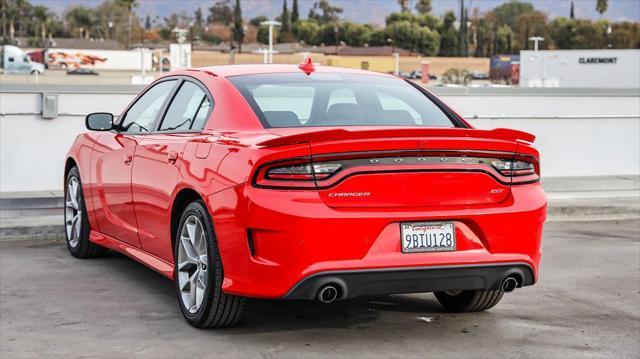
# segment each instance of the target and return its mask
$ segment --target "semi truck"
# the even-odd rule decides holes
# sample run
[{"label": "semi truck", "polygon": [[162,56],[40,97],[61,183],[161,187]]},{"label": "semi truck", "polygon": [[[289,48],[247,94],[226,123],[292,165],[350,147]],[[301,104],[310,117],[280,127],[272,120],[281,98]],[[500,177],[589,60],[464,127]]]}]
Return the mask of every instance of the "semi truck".
[{"label": "semi truck", "polygon": [[0,49],[0,67],[3,73],[12,74],[35,74],[33,73],[43,74],[45,70],[44,64],[39,63],[31,60],[25,51],[15,46],[9,45],[3,45]]}]

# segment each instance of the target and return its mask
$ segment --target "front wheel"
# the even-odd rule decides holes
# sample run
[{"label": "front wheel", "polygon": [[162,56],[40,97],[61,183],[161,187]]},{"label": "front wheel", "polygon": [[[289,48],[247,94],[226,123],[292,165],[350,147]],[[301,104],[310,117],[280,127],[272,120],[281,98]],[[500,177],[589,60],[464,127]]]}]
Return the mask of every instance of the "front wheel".
[{"label": "front wheel", "polygon": [[439,302],[448,310],[455,312],[466,312],[483,311],[491,308],[498,304],[504,293],[500,288],[499,290],[479,290],[459,291],[435,292],[434,294]]},{"label": "front wheel", "polygon": [[182,214],[175,241],[175,282],[180,308],[186,320],[193,326],[199,328],[219,328],[234,325],[241,318],[245,304],[245,298],[226,294],[222,290],[223,268],[212,224],[206,208],[202,201],[195,201],[187,206]]},{"label": "front wheel", "polygon": [[106,253],[107,249],[89,241],[90,230],[90,226],[85,203],[79,171],[77,167],[74,167],[68,172],[65,191],[65,204],[64,213],[66,241],[68,250],[73,257],[82,258],[88,258],[100,256]]}]

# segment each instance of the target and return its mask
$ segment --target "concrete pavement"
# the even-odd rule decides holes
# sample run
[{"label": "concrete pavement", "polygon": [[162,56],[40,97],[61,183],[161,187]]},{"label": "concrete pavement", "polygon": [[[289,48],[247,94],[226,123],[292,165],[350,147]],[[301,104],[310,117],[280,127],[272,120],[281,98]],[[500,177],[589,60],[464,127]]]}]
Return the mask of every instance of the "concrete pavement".
[{"label": "concrete pavement", "polygon": [[537,284],[506,295],[498,306],[484,313],[454,314],[444,312],[431,294],[404,295],[364,298],[327,305],[309,302],[251,301],[246,318],[235,328],[220,330],[197,330],[186,324],[179,312],[172,282],[130,259],[116,254],[100,259],[80,260],[70,257],[62,241],[17,241],[0,243],[0,358],[134,357],[165,358],[201,357],[232,358],[419,358],[436,357],[459,358],[639,358],[640,348],[640,220],[626,221],[549,223],[545,228],[540,279]]}]

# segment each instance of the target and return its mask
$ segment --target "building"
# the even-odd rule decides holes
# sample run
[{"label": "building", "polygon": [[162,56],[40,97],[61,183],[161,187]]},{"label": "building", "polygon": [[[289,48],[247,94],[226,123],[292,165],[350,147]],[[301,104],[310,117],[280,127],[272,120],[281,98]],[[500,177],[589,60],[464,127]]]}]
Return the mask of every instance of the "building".
[{"label": "building", "polygon": [[640,88],[640,50],[635,49],[615,50],[605,50],[594,49],[590,50],[560,50],[520,51],[520,87],[558,87],[607,88]]}]

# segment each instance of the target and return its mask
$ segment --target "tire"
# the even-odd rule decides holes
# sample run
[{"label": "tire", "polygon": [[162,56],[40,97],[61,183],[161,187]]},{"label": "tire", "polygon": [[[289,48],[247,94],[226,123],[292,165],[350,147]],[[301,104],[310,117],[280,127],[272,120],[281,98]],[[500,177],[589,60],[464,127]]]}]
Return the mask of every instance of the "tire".
[{"label": "tire", "polygon": [[455,312],[474,312],[487,310],[498,304],[504,294],[504,290],[473,290],[469,291],[449,292],[435,292],[434,294],[437,299],[445,309]]},{"label": "tire", "polygon": [[220,328],[235,325],[241,318],[244,310],[246,298],[227,294],[222,291],[223,271],[222,263],[211,219],[204,203],[199,200],[188,205],[183,212],[180,221],[175,237],[174,256],[175,260],[174,269],[176,291],[180,308],[184,317],[188,323],[197,328]]},{"label": "tire", "polygon": [[90,225],[85,205],[85,198],[83,192],[79,170],[74,166],[67,175],[65,190],[65,207],[64,211],[65,231],[67,248],[71,255],[77,258],[91,258],[101,256],[107,253],[107,249],[89,241]]}]

